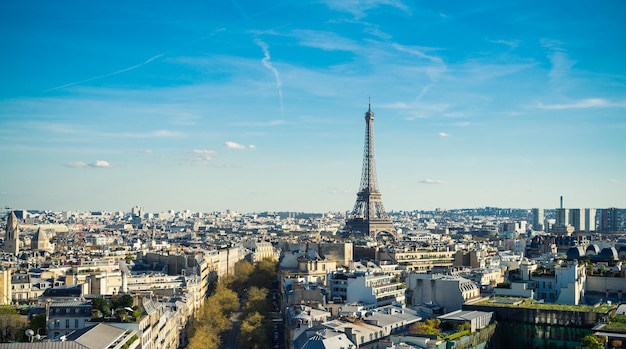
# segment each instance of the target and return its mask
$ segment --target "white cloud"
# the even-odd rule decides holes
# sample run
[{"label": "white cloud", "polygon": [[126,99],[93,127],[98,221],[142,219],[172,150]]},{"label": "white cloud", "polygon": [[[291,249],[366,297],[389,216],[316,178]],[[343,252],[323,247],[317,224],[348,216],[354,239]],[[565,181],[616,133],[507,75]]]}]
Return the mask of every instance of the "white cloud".
[{"label": "white cloud", "polygon": [[542,103],[537,103],[536,108],[540,109],[555,110],[576,109],[599,108],[606,108],[615,107],[622,108],[626,107],[626,102],[611,102],[601,98],[590,98],[563,104],[551,104],[546,105]]},{"label": "white cloud", "polygon": [[251,144],[251,145],[248,146],[249,149],[255,149],[256,147],[256,146]]},{"label": "white cloud", "polygon": [[216,152],[212,150],[204,149],[195,149],[191,152],[195,155],[199,157],[206,158],[204,159],[210,160],[212,156],[216,154]]},{"label": "white cloud", "polygon": [[564,78],[568,76],[571,69],[576,63],[576,61],[570,60],[568,56],[565,52],[556,51],[549,56],[552,64],[552,68],[549,74],[550,79],[555,80]]},{"label": "white cloud", "polygon": [[125,132],[117,133],[113,133],[107,134],[112,137],[123,138],[174,138],[183,136],[184,134],[180,132],[167,130],[154,130],[156,131],[141,132],[141,133],[137,132],[131,133]]},{"label": "white cloud", "polygon": [[443,132],[439,132],[438,135],[440,137],[448,137],[451,136],[447,133]]},{"label": "white cloud", "polygon": [[343,37],[331,32],[316,31],[310,30],[294,30],[293,33],[300,42],[300,44],[309,47],[317,48],[326,51],[357,51],[359,47],[356,42],[350,39]]},{"label": "white cloud", "polygon": [[393,43],[392,47],[401,52],[409,53],[410,54],[421,58],[429,61],[433,63],[440,64],[445,68],[445,64],[441,58],[436,56],[430,55],[423,51],[429,50],[433,50],[431,48],[419,47],[409,47]]},{"label": "white cloud", "polygon": [[63,164],[67,167],[74,168],[83,168],[88,165],[87,164],[81,161],[76,161],[78,162],[70,162]]},{"label": "white cloud", "polygon": [[112,167],[110,163],[108,161],[102,160],[98,160],[93,163],[89,164],[90,167],[101,168],[108,168]]},{"label": "white cloud", "polygon": [[227,147],[233,149],[246,149],[246,146],[235,142],[229,141],[227,141],[223,144]]},{"label": "white cloud", "polygon": [[550,79],[554,82],[562,82],[562,80],[568,76],[571,69],[576,63],[576,61],[571,60],[568,55],[566,51],[562,48],[563,44],[559,40],[542,39],[540,44],[544,47],[552,51],[548,56],[551,62],[551,69],[548,75]]},{"label": "white cloud", "polygon": [[458,122],[453,124],[453,126],[462,127],[466,127],[471,125],[472,123],[468,121],[461,121],[463,122]]},{"label": "white cloud", "polygon": [[503,40],[499,39],[501,40],[490,40],[490,42],[496,44],[500,44],[508,46],[510,49],[514,49],[518,47],[519,45],[519,40]]},{"label": "white cloud", "polygon": [[268,127],[285,125],[287,121],[283,120],[268,120],[270,121],[262,122],[236,122],[232,124],[235,126],[256,127]]},{"label": "white cloud", "polygon": [[442,181],[444,180],[432,179],[426,179],[418,181],[419,184],[445,184],[448,182]]},{"label": "white cloud", "polygon": [[207,165],[211,161],[213,157],[216,153],[216,151],[207,149],[193,149],[187,158],[183,159],[180,163],[183,165],[189,165],[193,166],[198,165]]},{"label": "white cloud", "polygon": [[333,0],[326,0],[325,2],[330,9],[351,13],[357,18],[365,17],[368,10],[371,10],[384,5],[394,7],[401,10],[407,14],[411,15],[411,10],[401,0],[343,0],[339,1]]}]

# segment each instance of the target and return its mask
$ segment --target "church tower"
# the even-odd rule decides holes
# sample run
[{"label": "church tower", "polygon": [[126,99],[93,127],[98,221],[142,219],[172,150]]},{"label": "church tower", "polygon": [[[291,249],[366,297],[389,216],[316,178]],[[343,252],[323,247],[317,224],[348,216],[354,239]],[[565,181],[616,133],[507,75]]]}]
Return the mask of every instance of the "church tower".
[{"label": "church tower", "polygon": [[16,255],[19,253],[19,238],[18,219],[13,211],[7,216],[6,232],[4,244],[4,251]]},{"label": "church tower", "polygon": [[31,249],[34,251],[48,251],[49,249],[49,240],[47,234],[39,227],[36,233],[31,241]]}]

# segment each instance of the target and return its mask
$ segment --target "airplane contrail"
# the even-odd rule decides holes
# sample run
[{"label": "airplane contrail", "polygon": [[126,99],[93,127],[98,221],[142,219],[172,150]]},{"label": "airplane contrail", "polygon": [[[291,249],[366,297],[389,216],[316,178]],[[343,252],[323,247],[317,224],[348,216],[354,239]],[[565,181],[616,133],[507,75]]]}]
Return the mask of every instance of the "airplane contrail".
[{"label": "airplane contrail", "polygon": [[262,48],[264,54],[264,58],[262,60],[263,65],[268,69],[273,72],[276,82],[276,88],[277,88],[280,100],[281,111],[284,115],[283,93],[282,92],[282,82],[278,70],[274,67],[270,61],[271,57],[269,51],[268,45],[260,39],[256,39],[255,41],[258,46]]},{"label": "airplane contrail", "polygon": [[52,91],[64,88],[83,83],[115,75],[132,70],[147,64],[165,55],[165,53],[161,53],[154,56],[141,63],[119,70],[106,74],[74,82],[55,87],[45,90],[44,92]]}]

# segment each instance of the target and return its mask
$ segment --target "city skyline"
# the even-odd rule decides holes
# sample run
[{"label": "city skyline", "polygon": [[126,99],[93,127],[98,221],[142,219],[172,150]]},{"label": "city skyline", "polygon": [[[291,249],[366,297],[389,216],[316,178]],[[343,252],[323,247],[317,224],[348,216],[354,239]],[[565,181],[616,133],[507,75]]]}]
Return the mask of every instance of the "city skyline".
[{"label": "city skyline", "polygon": [[359,187],[365,129],[362,121],[371,96],[378,184],[387,211],[477,207],[556,208],[564,195],[564,207],[583,208],[626,207],[626,118],[625,23],[626,5],[619,1],[570,3],[560,2],[476,2],[418,3],[394,0],[296,2],[231,1],[220,5],[196,1],[179,4],[68,1],[64,6],[44,1],[0,3],[0,22],[5,50],[0,71],[4,83],[0,89],[0,206],[20,209],[119,211],[141,204],[149,213],[167,210],[209,212],[230,209],[242,212],[281,211],[324,212],[351,210]]}]

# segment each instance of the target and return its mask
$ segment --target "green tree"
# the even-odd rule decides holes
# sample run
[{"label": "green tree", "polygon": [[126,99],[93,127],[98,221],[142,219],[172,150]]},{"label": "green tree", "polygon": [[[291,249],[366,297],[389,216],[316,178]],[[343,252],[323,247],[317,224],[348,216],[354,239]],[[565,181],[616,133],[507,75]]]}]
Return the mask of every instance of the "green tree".
[{"label": "green tree", "polygon": [[12,306],[0,306],[0,342],[5,342],[15,341],[23,338],[27,323],[18,313],[16,309]]},{"label": "green tree", "polygon": [[258,312],[254,312],[247,315],[242,322],[241,327],[241,337],[242,343],[245,348],[259,349],[266,348],[269,346],[264,326],[265,317]]},{"label": "green tree", "polygon": [[219,283],[213,295],[209,299],[210,302],[217,303],[220,307],[223,314],[230,314],[235,311],[239,308],[239,301],[236,293],[228,288],[223,284]]},{"label": "green tree", "polygon": [[254,273],[254,266],[248,261],[243,260],[236,263],[234,269],[234,279],[231,286],[232,289],[237,292],[240,292],[249,287],[250,276]]},{"label": "green tree", "polygon": [[40,313],[32,318],[28,324],[28,328],[32,329],[36,334],[38,333],[41,335],[46,335],[46,314],[44,313]]},{"label": "green tree", "polygon": [[200,315],[197,320],[199,323],[206,324],[215,330],[217,334],[219,334],[231,328],[231,322],[229,316],[225,315],[222,310],[217,303],[213,302],[212,303],[210,299],[205,302],[200,311]]},{"label": "green tree", "polygon": [[101,312],[102,316],[109,316],[111,315],[111,311],[109,303],[105,298],[99,297],[97,297],[92,299],[92,308]]},{"label": "green tree", "polygon": [[588,349],[604,349],[604,341],[605,343],[604,337],[600,338],[592,334],[591,334],[584,337],[583,338],[581,342],[583,348]]},{"label": "green tree", "polygon": [[129,294],[125,294],[123,295],[115,295],[111,297],[111,301],[114,308],[118,309],[116,308],[132,307],[134,304],[134,297]]},{"label": "green tree", "polygon": [[253,286],[249,288],[247,295],[249,296],[243,308],[244,317],[251,313],[256,312],[265,315],[270,312],[270,305],[267,299],[268,294],[268,290],[265,288],[260,288]]},{"label": "green tree", "polygon": [[276,280],[278,263],[277,263],[276,259],[268,257],[258,262],[254,267],[254,272],[250,275],[249,286],[256,286],[260,288],[271,288],[273,280]]},{"label": "green tree", "polygon": [[119,308],[115,310],[115,313],[116,317],[120,319],[121,321],[125,321],[129,316],[128,311],[122,308]]},{"label": "green tree", "polygon": [[192,331],[187,349],[215,349],[219,348],[220,341],[220,337],[215,331],[207,325],[202,325],[204,326],[195,327]]},{"label": "green tree", "polygon": [[143,310],[141,308],[137,307],[137,308],[133,310],[132,315],[135,320],[135,322],[139,322],[143,314]]}]

